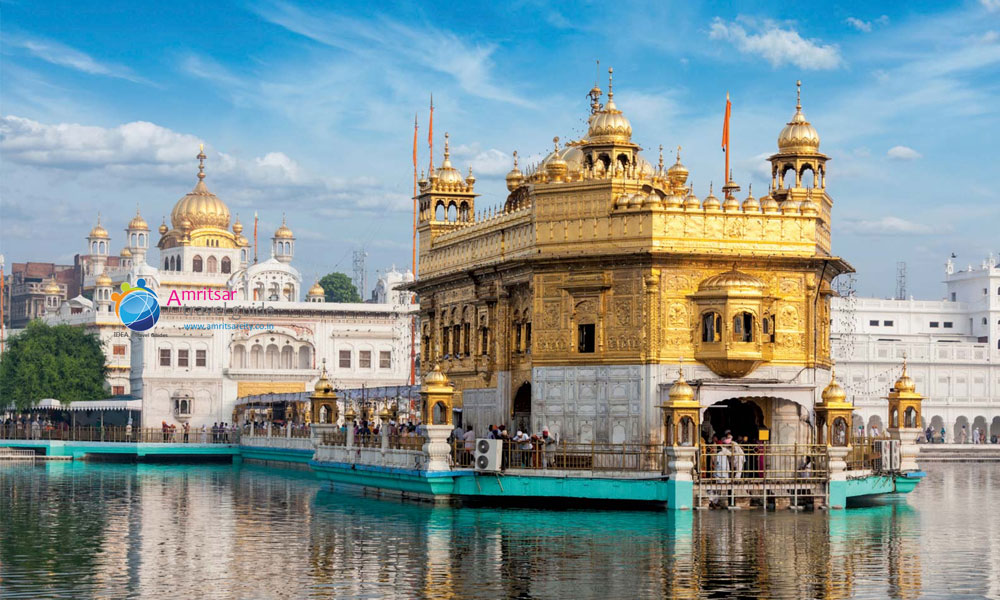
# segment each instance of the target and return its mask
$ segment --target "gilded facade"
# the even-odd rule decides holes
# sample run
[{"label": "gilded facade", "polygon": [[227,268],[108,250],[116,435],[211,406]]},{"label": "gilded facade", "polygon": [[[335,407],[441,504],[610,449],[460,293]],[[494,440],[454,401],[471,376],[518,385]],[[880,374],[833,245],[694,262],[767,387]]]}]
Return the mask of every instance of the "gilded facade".
[{"label": "gilded facade", "polygon": [[510,194],[502,208],[477,213],[474,175],[463,176],[451,163],[447,142],[443,164],[419,180],[420,269],[415,288],[421,299],[421,333],[424,365],[440,363],[461,393],[466,422],[480,430],[499,422],[536,431],[548,426],[569,441],[658,441],[661,434],[657,410],[682,363],[703,407],[738,403],[740,414],[755,421],[749,429],[769,428],[786,441],[808,440],[817,391],[830,377],[829,315],[830,281],[851,267],[831,253],[830,218],[833,202],[826,190],[826,156],[819,152],[819,137],[797,103],[794,115],[778,136],[778,151],[770,158],[774,183],[768,195],[738,199],[739,185],[728,180],[719,199],[711,188],[703,201],[696,196],[678,150],[674,164],[650,163],[632,140],[631,124],[615,103],[610,76],[607,95],[595,85],[592,91],[587,137],[560,143],[534,168],[522,171],[516,161],[506,180]]}]

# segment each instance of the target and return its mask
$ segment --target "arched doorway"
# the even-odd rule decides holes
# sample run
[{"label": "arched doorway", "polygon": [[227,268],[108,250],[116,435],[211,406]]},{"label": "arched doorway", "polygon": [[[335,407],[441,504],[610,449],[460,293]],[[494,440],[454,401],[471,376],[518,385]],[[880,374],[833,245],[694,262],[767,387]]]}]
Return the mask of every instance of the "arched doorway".
[{"label": "arched doorway", "polygon": [[758,441],[759,430],[764,427],[764,420],[763,413],[759,405],[754,400],[736,398],[724,400],[713,405],[706,409],[703,417],[702,438],[711,444],[713,434],[722,438],[728,430],[736,440],[742,442],[744,436],[749,443],[754,443]]},{"label": "arched doorway", "polygon": [[530,382],[523,382],[516,392],[513,401],[513,422],[514,428],[524,431],[528,431],[531,421],[531,386]]}]

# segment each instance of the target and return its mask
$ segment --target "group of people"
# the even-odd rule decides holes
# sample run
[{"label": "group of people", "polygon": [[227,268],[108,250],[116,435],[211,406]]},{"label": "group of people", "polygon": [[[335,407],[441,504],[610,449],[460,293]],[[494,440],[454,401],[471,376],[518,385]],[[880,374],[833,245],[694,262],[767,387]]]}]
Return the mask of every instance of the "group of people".
[{"label": "group of people", "polygon": [[[713,434],[711,443],[716,447],[711,456],[712,477],[719,479],[726,479],[731,478],[738,479],[743,477],[743,472],[746,465],[746,453],[741,444],[736,441],[731,432],[727,430],[721,438]],[[745,435],[742,439],[743,444],[748,443],[748,439]]]},{"label": "group of people", "polygon": [[[221,422],[214,422],[210,429],[203,423],[200,430],[196,429],[194,443],[208,443],[210,439],[212,443],[231,443],[238,438],[237,434],[238,430],[236,426]],[[192,441],[192,430],[190,424],[186,422],[179,427],[175,424],[169,424],[165,421],[161,421],[162,442],[166,443],[177,442],[188,443]],[[127,427],[127,435],[131,438],[131,423]]]},{"label": "group of people", "polygon": [[[961,429],[958,433],[956,443],[965,444],[996,444],[1000,443],[1000,436],[993,434],[988,437],[986,431],[977,427],[972,429],[971,439],[966,425],[962,425]],[[933,427],[927,426],[918,442],[935,443],[947,443],[946,432],[945,427],[941,427],[939,434]]]},{"label": "group of people", "polygon": [[[558,443],[556,438],[547,427],[543,427],[541,433],[532,434],[520,429],[512,436],[505,425],[499,425],[489,424],[487,430],[487,438],[501,441],[502,447],[501,470],[506,469],[511,466],[522,468],[554,468],[556,452]],[[470,462],[475,438],[473,427],[469,426],[464,436],[466,453]]]},{"label": "group of people", "polygon": [[68,430],[70,426],[66,423],[58,424],[54,423],[48,418],[41,419],[37,414],[33,418],[23,415],[18,417],[6,419],[0,416],[0,431],[4,431],[4,437],[22,439],[42,439],[42,432],[50,432],[57,429]]}]

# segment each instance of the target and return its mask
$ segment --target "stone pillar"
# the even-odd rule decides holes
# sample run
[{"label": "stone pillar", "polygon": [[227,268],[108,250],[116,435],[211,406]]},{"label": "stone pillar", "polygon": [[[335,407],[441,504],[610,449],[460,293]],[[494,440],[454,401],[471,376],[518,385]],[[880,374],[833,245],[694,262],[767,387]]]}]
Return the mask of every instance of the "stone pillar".
[{"label": "stone pillar", "polygon": [[891,438],[900,442],[900,472],[914,471],[918,471],[917,458],[921,449],[916,442],[922,431],[918,428],[889,428],[888,432]]},{"label": "stone pillar", "polygon": [[829,482],[829,507],[833,509],[842,509],[846,507],[847,475],[847,465],[846,460],[847,456],[850,451],[850,447],[836,446],[832,446],[828,448]]},{"label": "stone pillar", "polygon": [[449,436],[453,429],[450,425],[425,425],[428,436],[428,441],[424,444],[423,449],[424,453],[428,456],[428,462],[425,468],[428,471],[449,471],[451,468],[449,463],[450,451],[451,448],[447,441]]},{"label": "stone pillar", "polygon": [[346,430],[346,446],[351,449],[354,445],[354,429],[353,424],[348,423]]}]

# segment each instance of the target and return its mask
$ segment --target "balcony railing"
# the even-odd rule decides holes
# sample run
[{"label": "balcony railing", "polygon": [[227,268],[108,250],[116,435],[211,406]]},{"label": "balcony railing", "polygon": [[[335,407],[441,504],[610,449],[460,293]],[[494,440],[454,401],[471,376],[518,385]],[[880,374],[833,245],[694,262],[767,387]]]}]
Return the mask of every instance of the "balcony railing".
[{"label": "balcony railing", "polygon": [[11,423],[0,426],[0,440],[44,440],[95,442],[142,443],[218,444],[239,444],[240,433],[239,429],[193,428],[186,432],[181,428],[133,428],[118,426],[54,427],[33,427],[29,424],[19,425]]},{"label": "balcony railing", "polygon": [[699,452],[697,471],[698,480],[706,482],[753,480],[775,482],[797,481],[804,482],[818,482],[827,480],[829,473],[827,446],[818,444],[773,444],[757,445],[703,444]]},{"label": "balcony railing", "polygon": [[[583,471],[634,472],[663,472],[663,445],[627,443],[619,444],[597,443],[571,443],[563,442],[546,445],[532,440],[528,449],[525,443],[504,442],[501,457],[501,469],[543,469]],[[452,443],[452,461],[455,466],[471,467],[473,463],[473,451],[465,441],[457,440]]]}]

